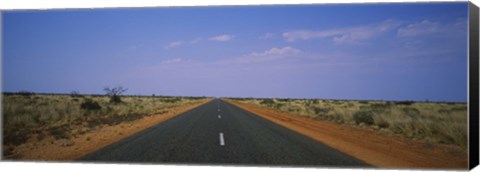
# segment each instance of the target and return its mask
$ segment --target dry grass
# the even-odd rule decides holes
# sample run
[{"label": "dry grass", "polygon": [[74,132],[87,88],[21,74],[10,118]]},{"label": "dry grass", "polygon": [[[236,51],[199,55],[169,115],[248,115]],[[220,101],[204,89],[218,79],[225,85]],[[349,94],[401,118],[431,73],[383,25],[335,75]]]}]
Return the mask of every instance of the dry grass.
[{"label": "dry grass", "polygon": [[285,112],[319,120],[326,120],[344,124],[354,125],[359,127],[370,128],[387,135],[395,135],[403,138],[419,140],[434,143],[440,143],[456,145],[466,148],[467,144],[467,105],[464,103],[445,103],[423,102],[397,102],[375,101],[339,100],[297,99],[252,99],[233,99],[241,102],[274,109]]},{"label": "dry grass", "polygon": [[67,139],[81,135],[102,125],[117,125],[122,123],[139,119],[151,115],[161,115],[171,108],[198,103],[206,98],[184,97],[169,97],[121,96],[122,103],[111,103],[109,97],[105,96],[79,95],[49,95],[29,94],[25,95],[15,94],[3,94],[2,101],[3,125],[3,145],[9,147],[16,146],[31,140],[35,140],[39,141],[46,138],[63,139]]}]

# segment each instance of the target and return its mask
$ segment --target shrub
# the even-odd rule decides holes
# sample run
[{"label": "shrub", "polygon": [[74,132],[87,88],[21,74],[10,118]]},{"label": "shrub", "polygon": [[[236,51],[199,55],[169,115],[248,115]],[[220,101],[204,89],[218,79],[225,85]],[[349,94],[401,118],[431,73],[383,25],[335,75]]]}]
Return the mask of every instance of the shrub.
[{"label": "shrub", "polygon": [[8,145],[19,145],[26,142],[28,138],[28,133],[25,131],[15,131],[13,132],[5,133],[5,135],[3,139],[3,144]]},{"label": "shrub", "polygon": [[318,115],[319,114],[325,114],[329,112],[330,110],[331,109],[325,108],[314,107],[314,113]]},{"label": "shrub", "polygon": [[270,105],[274,104],[275,102],[271,99],[263,99],[261,102],[261,104]]},{"label": "shrub", "polygon": [[276,109],[281,109],[283,105],[284,104],[277,103],[279,104],[275,104],[274,107]]},{"label": "shrub", "polygon": [[164,99],[163,102],[170,103],[175,103],[183,100],[180,98],[167,98],[169,99]]},{"label": "shrub", "polygon": [[374,112],[380,113],[384,112],[391,107],[390,106],[389,104],[373,104],[372,103],[371,108]]},{"label": "shrub", "polygon": [[24,91],[20,91],[16,94],[28,97],[31,97],[29,96],[36,94],[34,92]]},{"label": "shrub", "polygon": [[115,95],[113,96],[111,96],[110,101],[112,103],[121,103],[122,101],[120,97],[121,96]]},{"label": "shrub", "polygon": [[370,102],[368,101],[357,101],[361,104],[368,104]]},{"label": "shrub", "polygon": [[104,90],[110,98],[110,102],[113,103],[120,103],[122,102],[120,96],[120,95],[128,90],[129,89],[124,88],[120,86],[116,87],[110,88],[109,87],[105,87]]},{"label": "shrub", "polygon": [[372,116],[372,112],[370,111],[359,111],[355,113],[354,113],[353,117],[355,122],[357,123],[355,124],[365,123],[363,124],[372,125],[374,122],[374,120]]},{"label": "shrub", "polygon": [[451,108],[451,111],[467,111],[467,109],[468,111],[467,106],[463,106],[459,107],[455,107]]},{"label": "shrub", "polygon": [[409,116],[410,118],[417,119],[419,116],[420,118],[420,111],[418,109],[411,107],[404,107],[406,108],[402,108],[402,112],[403,111],[405,115]]},{"label": "shrub", "polygon": [[81,109],[90,110],[100,110],[101,108],[101,107],[98,103],[98,102],[93,101],[89,99],[86,100],[86,101],[82,103],[80,107]]},{"label": "shrub", "polygon": [[68,127],[62,126],[58,126],[60,127],[54,127],[49,130],[49,134],[53,136],[56,139],[69,139],[70,137],[67,133]]},{"label": "shrub", "polygon": [[397,102],[393,102],[397,105],[411,105],[416,102],[410,101],[399,101]]},{"label": "shrub", "polygon": [[81,94],[77,91],[72,91],[70,94],[71,97],[82,97],[82,95],[79,95]]},{"label": "shrub", "polygon": [[389,128],[390,124],[389,123],[385,121],[382,121],[377,124],[380,128]]}]

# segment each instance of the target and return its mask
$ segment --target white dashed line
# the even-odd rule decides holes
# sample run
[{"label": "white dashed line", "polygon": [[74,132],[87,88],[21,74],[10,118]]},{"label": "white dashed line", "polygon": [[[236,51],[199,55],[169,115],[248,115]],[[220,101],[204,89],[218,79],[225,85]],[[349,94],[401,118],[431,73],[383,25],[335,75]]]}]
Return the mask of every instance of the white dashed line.
[{"label": "white dashed line", "polygon": [[218,118],[221,119],[221,115],[219,113]]},{"label": "white dashed line", "polygon": [[224,146],[225,144],[223,136],[223,134],[221,131],[219,135],[220,139],[220,146]]}]

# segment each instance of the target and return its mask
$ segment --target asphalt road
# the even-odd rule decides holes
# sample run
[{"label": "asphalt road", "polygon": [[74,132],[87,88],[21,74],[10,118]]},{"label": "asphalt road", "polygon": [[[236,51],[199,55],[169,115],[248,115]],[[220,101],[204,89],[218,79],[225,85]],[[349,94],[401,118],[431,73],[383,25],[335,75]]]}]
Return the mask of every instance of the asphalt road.
[{"label": "asphalt road", "polygon": [[214,164],[288,166],[327,166],[364,167],[369,165],[352,157],[281,126],[218,99],[210,102],[164,122],[142,131],[83,157],[78,161],[91,162],[111,162],[181,164]]}]

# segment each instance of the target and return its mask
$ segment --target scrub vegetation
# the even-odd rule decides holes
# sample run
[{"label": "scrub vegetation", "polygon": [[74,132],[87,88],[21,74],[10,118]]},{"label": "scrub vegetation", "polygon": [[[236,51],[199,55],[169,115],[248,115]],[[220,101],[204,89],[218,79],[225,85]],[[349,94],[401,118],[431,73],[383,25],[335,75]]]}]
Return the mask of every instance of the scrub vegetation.
[{"label": "scrub vegetation", "polygon": [[467,144],[467,103],[433,102],[393,101],[375,101],[353,100],[336,100],[314,99],[271,99],[249,98],[233,98],[233,100],[262,107],[270,108],[284,112],[318,120],[326,120],[335,122],[341,124],[346,124],[364,128],[373,129],[387,135],[393,135],[408,139],[412,139],[424,141],[431,143],[440,143],[456,145],[466,148]]},{"label": "scrub vegetation", "polygon": [[2,102],[3,128],[3,145],[9,148],[16,146],[31,140],[40,141],[47,138],[60,139],[67,139],[81,135],[104,125],[117,125],[122,123],[136,120],[147,116],[164,114],[171,109],[177,107],[195,104],[205,100],[205,97],[178,97],[156,96],[121,96],[117,94],[113,95],[82,95],[77,92],[73,92],[69,95],[41,94],[37,94],[26,92],[18,93],[3,93]]}]

